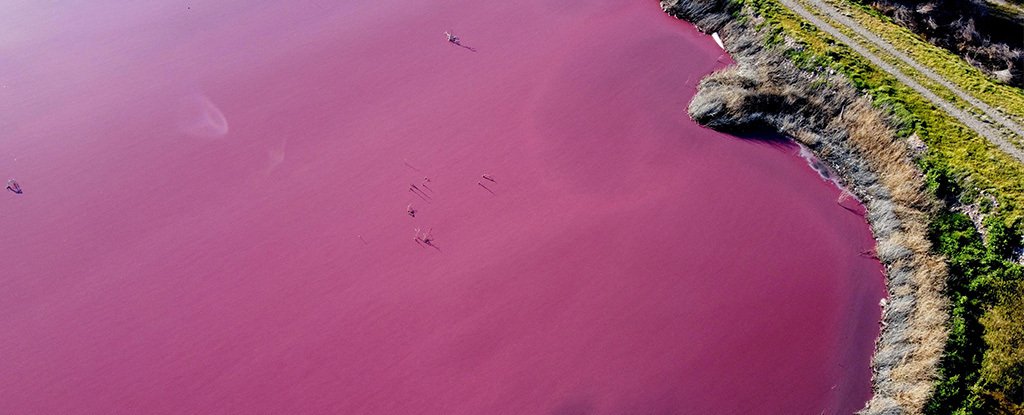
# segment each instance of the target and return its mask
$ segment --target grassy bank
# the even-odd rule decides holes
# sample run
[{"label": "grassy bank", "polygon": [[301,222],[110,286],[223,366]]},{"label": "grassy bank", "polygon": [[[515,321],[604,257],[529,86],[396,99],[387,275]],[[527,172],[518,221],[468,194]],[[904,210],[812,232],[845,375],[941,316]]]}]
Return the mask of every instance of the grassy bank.
[{"label": "grassy bank", "polygon": [[[1022,208],[1024,201],[1024,167],[936,108],[915,92],[899,84],[843,45],[838,44],[771,0],[748,0],[747,4],[778,43],[786,39],[785,53],[807,70],[818,71],[828,68],[843,74],[860,90],[871,96],[876,106],[886,109],[899,126],[899,136],[921,140],[928,149],[918,160],[931,192],[944,202],[942,210],[933,216],[929,229],[930,238],[950,264],[946,294],[951,305],[948,339],[935,390],[925,407],[925,412],[936,414],[963,413],[1020,412],[1024,394],[1021,383],[1024,358],[1009,351],[1021,349],[1023,336],[1004,323],[1007,316],[1019,316],[1022,305],[1021,265],[1014,262],[1015,252],[1020,246]],[[980,98],[1001,106],[1010,113],[1020,114],[1019,90],[1003,91],[1007,86],[995,86],[978,71],[965,70],[953,81],[962,85],[977,85],[971,91]],[[876,20],[873,31],[898,33],[883,26]]]},{"label": "grassy bank", "polygon": [[[789,135],[809,148],[839,174],[842,182],[864,202],[868,209],[867,219],[877,241],[876,256],[886,267],[889,298],[883,309],[882,330],[872,363],[874,396],[868,413],[899,412],[906,408],[920,408],[931,393],[935,371],[945,340],[946,305],[941,294],[946,273],[945,263],[932,252],[927,225],[937,203],[928,194],[924,177],[912,161],[910,149],[902,142],[886,117],[845,78],[822,71],[807,70],[785,54],[788,40],[779,33],[769,30],[758,31],[766,22],[748,9],[736,9],[736,3],[725,3],[722,12],[734,15],[733,21],[717,27],[738,64],[702,79],[698,94],[690,104],[689,112],[695,120],[716,129],[737,131],[769,127]],[[688,1],[665,4],[675,15],[687,15]],[[719,19],[705,19],[713,23]]]},{"label": "grassy bank", "polygon": [[[867,413],[1015,413],[1024,399],[1024,329],[1024,294],[1021,265],[1013,261],[1019,254],[1024,203],[1024,167],[907,87],[772,0],[700,2],[705,10],[695,10],[686,2],[665,2],[672,13],[697,22],[702,29],[722,31],[740,65],[706,79],[690,110],[696,119],[712,127],[730,129],[769,126],[793,136],[833,163],[869,206],[869,217],[879,243],[879,257],[886,263],[891,295],[874,364],[876,396]],[[955,82],[985,101],[1019,114],[1019,90],[1004,91],[1008,86],[996,84],[969,65]],[[782,56],[797,70],[789,71],[771,57]],[[950,271],[935,263],[934,254],[943,254]],[[915,153],[910,171],[907,147]],[[880,125],[893,125],[890,136]],[[923,194],[938,202],[931,204],[921,198]],[[906,44],[912,53],[919,45]],[[872,30],[889,30],[876,24]]]}]

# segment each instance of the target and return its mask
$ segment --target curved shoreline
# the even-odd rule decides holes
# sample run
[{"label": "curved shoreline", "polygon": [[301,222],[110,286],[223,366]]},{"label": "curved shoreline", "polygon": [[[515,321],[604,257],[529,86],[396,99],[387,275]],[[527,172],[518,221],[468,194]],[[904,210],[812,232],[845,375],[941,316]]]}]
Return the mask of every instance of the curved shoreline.
[{"label": "curved shoreline", "polygon": [[944,260],[932,253],[927,234],[929,216],[936,208],[935,200],[925,191],[923,176],[912,160],[912,153],[907,144],[896,138],[890,121],[843,78],[799,69],[775,48],[765,46],[765,35],[754,29],[756,17],[728,0],[701,2],[662,0],[660,5],[669,15],[692,22],[705,33],[719,32],[727,49],[737,64],[711,74],[702,80],[687,112],[699,123],[718,130],[733,131],[766,127],[780,132],[805,145],[820,159],[831,165],[847,188],[862,200],[867,210],[866,218],[877,242],[876,256],[884,266],[889,298],[882,300],[881,332],[877,340],[872,361],[872,396],[862,414],[920,413],[931,395],[946,337],[946,301],[942,295],[946,273]]}]

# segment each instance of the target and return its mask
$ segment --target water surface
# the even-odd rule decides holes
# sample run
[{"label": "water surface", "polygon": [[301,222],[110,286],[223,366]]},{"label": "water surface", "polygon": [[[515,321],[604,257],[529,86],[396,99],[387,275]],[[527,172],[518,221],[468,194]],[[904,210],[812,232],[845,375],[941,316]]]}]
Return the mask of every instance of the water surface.
[{"label": "water surface", "polygon": [[[730,61],[710,38],[663,14],[655,3],[619,0],[486,2],[464,0],[406,1],[83,1],[49,2],[17,0],[0,7],[0,173],[20,181],[25,194],[1,194],[0,413],[273,413],[464,414],[853,413],[870,397],[869,363],[883,290],[880,265],[867,254],[874,245],[865,221],[839,204],[840,190],[810,169],[794,145],[739,139],[698,127],[684,113],[699,78]],[[466,48],[445,42],[444,31],[455,31]],[[431,247],[413,239],[430,231]]]}]

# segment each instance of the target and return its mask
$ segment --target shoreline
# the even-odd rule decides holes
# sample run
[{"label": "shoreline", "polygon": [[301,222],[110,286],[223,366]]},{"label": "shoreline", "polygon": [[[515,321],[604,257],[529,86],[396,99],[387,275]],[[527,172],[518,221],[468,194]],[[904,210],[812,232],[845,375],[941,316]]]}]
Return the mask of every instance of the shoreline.
[{"label": "shoreline", "polygon": [[766,128],[782,133],[810,150],[817,158],[829,165],[845,188],[862,201],[876,243],[875,254],[883,266],[888,298],[881,301],[882,317],[871,364],[872,376],[872,395],[861,414],[921,413],[933,390],[946,338],[947,301],[943,295],[947,270],[943,259],[932,253],[927,234],[929,217],[937,210],[937,202],[925,190],[924,177],[914,163],[908,143],[897,140],[893,123],[839,75],[801,70],[776,47],[766,46],[766,34],[754,29],[756,17],[728,0],[697,3],[678,0],[661,0],[661,6],[668,15],[693,23],[704,33],[718,32],[736,64],[708,75],[699,84],[697,94],[689,104],[688,113],[698,123],[717,130],[732,132]]}]

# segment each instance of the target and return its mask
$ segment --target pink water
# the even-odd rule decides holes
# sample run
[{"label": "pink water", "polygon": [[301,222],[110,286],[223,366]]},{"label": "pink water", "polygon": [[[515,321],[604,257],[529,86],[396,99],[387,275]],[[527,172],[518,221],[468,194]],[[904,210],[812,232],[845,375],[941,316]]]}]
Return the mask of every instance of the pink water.
[{"label": "pink water", "polygon": [[[655,1],[294,1],[66,1],[17,0],[0,7],[0,174],[19,180],[25,194],[0,193],[0,413],[211,413],[482,414],[853,413],[869,398],[869,363],[883,290],[879,263],[864,255],[873,245],[865,220],[837,203],[841,191],[814,173],[792,145],[743,140],[698,127],[683,112],[700,77],[729,62],[710,38],[663,14]],[[414,241],[415,229],[432,230],[433,247]],[[445,42],[446,29],[462,37],[464,48]]]}]

